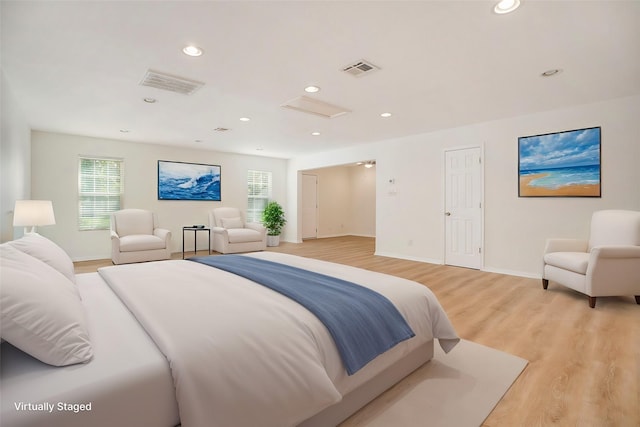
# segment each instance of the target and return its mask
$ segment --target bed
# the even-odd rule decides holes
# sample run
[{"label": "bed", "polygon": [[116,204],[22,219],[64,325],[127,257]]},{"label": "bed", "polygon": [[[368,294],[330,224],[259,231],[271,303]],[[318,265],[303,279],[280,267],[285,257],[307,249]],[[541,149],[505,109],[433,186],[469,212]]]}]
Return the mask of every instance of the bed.
[{"label": "bed", "polygon": [[[398,343],[349,375],[342,356],[326,326],[311,311],[280,293],[235,274],[189,260],[162,261],[100,268],[97,273],[74,275],[60,249],[42,236],[28,236],[27,242],[2,244],[2,343],[0,382],[2,425],[7,427],[56,426],[207,426],[327,426],[336,425],[431,358],[435,339],[448,353],[460,340],[433,294],[424,286],[404,279],[347,266],[273,252],[250,253],[241,257],[291,266],[359,284],[385,296],[403,316],[415,335]],[[12,330],[17,310],[26,310],[5,294],[23,291],[24,284],[42,278],[45,272],[50,274],[38,294],[51,292],[52,285],[64,283],[67,300],[54,305],[70,304],[65,313],[82,312],[70,321],[79,337],[59,337],[46,345],[64,346],[65,353],[55,353],[60,348],[42,350]]]}]

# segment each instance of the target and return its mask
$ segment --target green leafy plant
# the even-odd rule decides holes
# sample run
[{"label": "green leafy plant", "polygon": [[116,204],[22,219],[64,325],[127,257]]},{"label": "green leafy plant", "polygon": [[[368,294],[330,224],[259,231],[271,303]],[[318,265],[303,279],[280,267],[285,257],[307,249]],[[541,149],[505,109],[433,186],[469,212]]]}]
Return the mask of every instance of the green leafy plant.
[{"label": "green leafy plant", "polygon": [[277,236],[281,234],[282,229],[286,222],[283,209],[279,203],[275,201],[270,201],[267,205],[262,213],[262,221],[263,225],[267,228],[267,234],[271,236]]}]

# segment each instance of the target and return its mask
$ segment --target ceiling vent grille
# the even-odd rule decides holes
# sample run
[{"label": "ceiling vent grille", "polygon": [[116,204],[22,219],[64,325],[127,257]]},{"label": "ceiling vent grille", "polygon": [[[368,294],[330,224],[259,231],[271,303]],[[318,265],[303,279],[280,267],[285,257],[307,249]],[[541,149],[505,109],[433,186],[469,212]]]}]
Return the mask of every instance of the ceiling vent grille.
[{"label": "ceiling vent grille", "polygon": [[369,74],[380,69],[380,68],[368,61],[363,59],[358,61],[343,68],[342,71],[346,72],[346,73],[356,77],[360,77],[364,75]]},{"label": "ceiling vent grille", "polygon": [[197,81],[152,70],[148,70],[146,74],[140,83],[143,86],[147,86],[178,93],[188,95],[192,94],[202,87],[205,83]]},{"label": "ceiling vent grille", "polygon": [[282,107],[320,116],[327,118],[334,118],[351,112],[350,110],[331,104],[305,96],[301,96],[291,100],[281,105]]}]

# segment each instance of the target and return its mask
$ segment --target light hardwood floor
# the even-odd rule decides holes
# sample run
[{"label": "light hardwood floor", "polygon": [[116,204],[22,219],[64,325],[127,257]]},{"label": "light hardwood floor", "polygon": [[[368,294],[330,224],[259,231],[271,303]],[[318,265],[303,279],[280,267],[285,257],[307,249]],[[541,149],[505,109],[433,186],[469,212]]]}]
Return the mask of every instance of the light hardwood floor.
[{"label": "light hardwood floor", "polygon": [[[403,277],[426,285],[435,293],[461,337],[527,359],[530,363],[483,424],[484,427],[505,426],[535,426],[640,427],[640,308],[632,297],[599,298],[595,309],[588,308],[588,297],[551,282],[547,291],[543,290],[539,280],[484,272],[475,270],[374,256],[375,242],[373,238],[341,237],[328,239],[308,240],[301,244],[285,243],[271,250],[340,263]],[[111,265],[110,260],[76,263],[76,273],[90,272],[103,265]],[[183,254],[177,253],[173,258],[180,259]]]}]

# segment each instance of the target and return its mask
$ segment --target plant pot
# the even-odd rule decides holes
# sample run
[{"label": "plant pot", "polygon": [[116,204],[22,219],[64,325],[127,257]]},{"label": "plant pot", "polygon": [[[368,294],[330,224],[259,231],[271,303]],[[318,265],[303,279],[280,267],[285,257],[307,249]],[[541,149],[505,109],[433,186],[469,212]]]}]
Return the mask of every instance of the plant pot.
[{"label": "plant pot", "polygon": [[279,246],[280,235],[267,235],[267,246],[270,247],[275,247]]}]

